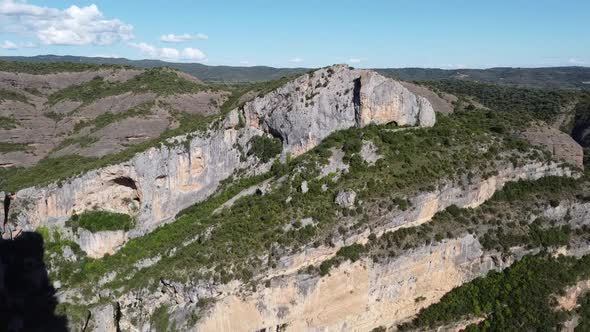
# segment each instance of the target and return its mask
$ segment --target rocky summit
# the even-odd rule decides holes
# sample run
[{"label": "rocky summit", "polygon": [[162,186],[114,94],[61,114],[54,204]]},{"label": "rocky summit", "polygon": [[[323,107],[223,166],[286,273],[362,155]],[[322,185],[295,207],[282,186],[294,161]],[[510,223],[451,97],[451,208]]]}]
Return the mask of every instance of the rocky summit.
[{"label": "rocky summit", "polygon": [[[573,330],[587,318],[590,271],[590,182],[585,167],[588,95],[584,92],[543,90],[458,80],[402,81],[368,70],[335,65],[267,82],[224,84],[205,82],[170,67],[145,69],[118,65],[50,64],[23,65],[0,62],[0,159],[3,195],[10,199],[9,221],[0,246],[0,292],[9,298],[10,325],[36,330],[39,324],[11,304],[31,303],[41,308],[51,330],[87,331],[454,331],[490,327],[505,331],[518,322],[542,331],[544,319],[558,329]],[[15,291],[15,274],[26,276],[28,292]],[[25,265],[15,258],[27,245],[25,253]],[[50,297],[46,303],[39,298],[44,293]]]}]

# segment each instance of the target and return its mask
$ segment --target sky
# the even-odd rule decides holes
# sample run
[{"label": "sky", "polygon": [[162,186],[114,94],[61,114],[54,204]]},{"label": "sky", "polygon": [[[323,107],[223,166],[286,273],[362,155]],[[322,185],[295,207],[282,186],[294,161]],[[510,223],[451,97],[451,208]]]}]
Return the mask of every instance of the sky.
[{"label": "sky", "polygon": [[218,1],[160,0],[0,0],[0,56],[27,56],[47,54],[116,57],[135,59],[157,59],[176,62],[197,62],[211,65],[295,67],[318,67],[338,63],[347,63],[355,67],[368,68],[400,67],[461,68],[575,66],[590,66],[590,0],[355,0],[302,0],[294,1],[266,0]]}]

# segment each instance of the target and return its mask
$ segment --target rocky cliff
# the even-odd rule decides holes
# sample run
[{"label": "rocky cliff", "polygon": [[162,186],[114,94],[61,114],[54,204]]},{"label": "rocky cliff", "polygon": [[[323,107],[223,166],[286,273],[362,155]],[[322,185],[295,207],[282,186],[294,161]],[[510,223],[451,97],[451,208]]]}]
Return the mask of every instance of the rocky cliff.
[{"label": "rocky cliff", "polygon": [[[207,282],[201,283],[184,283],[162,281],[161,292],[147,294],[143,291],[128,293],[117,300],[121,312],[120,325],[123,329],[148,328],[150,322],[134,323],[141,320],[137,315],[136,307],[141,306],[148,311],[163,306],[171,310],[171,320],[182,326],[189,320],[189,313],[204,302],[214,300],[214,305],[210,307],[194,329],[198,331],[259,331],[265,329],[287,331],[366,331],[378,326],[390,326],[410,318],[423,308],[437,301],[448,291],[493,269],[503,269],[528,252],[517,248],[510,258],[503,258],[501,253],[485,251],[477,239],[470,234],[406,251],[401,256],[377,262],[370,259],[362,259],[354,263],[346,262],[323,276],[305,273],[307,266],[318,266],[336,255],[340,248],[357,243],[366,244],[370,234],[379,235],[404,227],[414,227],[430,221],[436,213],[452,205],[464,208],[476,208],[489,199],[508,182],[519,180],[534,180],[546,176],[578,176],[568,168],[554,163],[548,164],[537,163],[515,168],[506,166],[498,175],[476,181],[467,187],[457,183],[449,183],[434,192],[422,193],[410,199],[413,208],[388,214],[371,221],[371,226],[348,234],[330,246],[307,246],[290,255],[281,258],[278,266],[257,277],[261,285],[253,291],[237,280],[225,285]],[[560,206],[546,210],[544,216],[553,220],[562,220],[568,213],[571,225],[586,225],[590,204]]]},{"label": "rocky cliff", "polygon": [[[19,205],[19,222],[24,229],[33,229],[39,226],[64,226],[64,222],[75,213],[96,209],[125,213],[135,216],[137,220],[136,228],[129,233],[131,237],[141,235],[170,220],[181,210],[210,196],[218,187],[221,181],[240,172],[255,174],[268,170],[270,162],[265,163],[256,157],[248,155],[253,137],[266,136],[281,139],[283,155],[298,155],[314,147],[329,134],[341,129],[394,122],[406,126],[433,126],[436,114],[427,99],[412,94],[398,82],[383,77],[371,71],[352,70],[345,66],[334,66],[305,75],[264,96],[259,97],[232,111],[222,121],[215,123],[206,133],[195,133],[170,139],[168,144],[139,153],[129,161],[95,170],[69,180],[44,187],[23,189],[17,193]],[[98,255],[112,251],[113,247],[98,244],[91,250],[86,242],[83,246]]]}]

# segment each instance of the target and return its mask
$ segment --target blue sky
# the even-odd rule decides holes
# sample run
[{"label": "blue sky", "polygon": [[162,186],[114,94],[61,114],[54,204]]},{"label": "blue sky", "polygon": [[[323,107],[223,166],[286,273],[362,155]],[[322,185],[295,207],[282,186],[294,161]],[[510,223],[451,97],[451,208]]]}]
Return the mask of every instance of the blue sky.
[{"label": "blue sky", "polygon": [[448,0],[332,1],[324,0],[274,1],[252,0],[248,1],[130,0],[27,0],[0,0],[0,55],[31,55],[46,54],[124,57],[134,59],[147,58],[186,62],[199,62],[212,65],[266,65],[280,67],[315,67],[338,63],[348,63],[356,67],[398,67],[483,68],[499,66],[535,67],[565,65],[590,65],[590,0],[494,0],[486,1]]}]

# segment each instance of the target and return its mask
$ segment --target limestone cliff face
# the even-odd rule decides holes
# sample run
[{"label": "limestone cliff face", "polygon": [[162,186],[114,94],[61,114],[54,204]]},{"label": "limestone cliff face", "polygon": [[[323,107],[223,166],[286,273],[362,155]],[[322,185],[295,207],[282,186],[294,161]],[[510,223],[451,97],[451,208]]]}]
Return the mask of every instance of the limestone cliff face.
[{"label": "limestone cliff face", "polygon": [[419,126],[432,126],[435,122],[435,114],[433,108],[425,98],[412,94],[398,82],[366,70],[351,70],[346,66],[339,65],[317,71],[312,74],[304,75],[265,96],[245,105],[244,112],[247,125],[262,129],[282,138],[285,153],[289,153],[295,156],[303,153],[314,147],[323,139],[334,131],[355,127],[363,127],[370,124],[385,124],[394,122],[400,125]]},{"label": "limestone cliff face", "polygon": [[[99,209],[130,214],[137,218],[137,227],[129,233],[130,237],[141,235],[170,220],[181,210],[210,196],[218,187],[220,182],[239,171],[254,174],[268,170],[270,163],[263,164],[254,155],[244,159],[251,137],[271,134],[283,141],[283,154],[298,155],[312,148],[332,132],[352,127],[395,122],[401,125],[433,126],[435,119],[434,112],[428,101],[411,93],[399,83],[370,71],[352,70],[345,66],[334,66],[305,75],[268,94],[245,104],[243,108],[234,110],[204,133],[173,138],[168,141],[185,143],[149,149],[126,162],[94,170],[66,181],[39,188],[28,188],[18,192],[15,206],[21,227],[32,230],[41,225],[62,227],[70,215],[92,209]],[[113,248],[103,247],[99,251],[110,252]]]},{"label": "limestone cliff face", "polygon": [[[370,231],[366,229],[336,241],[334,246],[304,247],[294,254],[282,258],[276,267],[259,276],[259,286],[254,292],[236,280],[224,285],[198,281],[185,284],[163,281],[162,291],[154,293],[139,292],[126,294],[118,300],[121,312],[120,326],[125,329],[147,329],[150,324],[137,317],[136,307],[140,305],[149,311],[163,304],[171,306],[173,319],[181,326],[198,301],[210,298],[216,299],[216,303],[194,329],[198,331],[254,331],[282,327],[289,331],[367,331],[380,325],[389,326],[409,318],[421,309],[436,301],[451,289],[492,269],[502,269],[525,253],[517,250],[512,258],[503,261],[500,254],[484,252],[479,242],[469,235],[404,252],[401,256],[377,263],[367,259],[362,259],[353,264],[349,263],[342,264],[323,277],[301,273],[309,265],[317,265],[334,256],[341,247],[355,243],[366,243]],[[466,187],[456,183],[450,183],[433,192],[420,194],[411,199],[413,208],[406,211],[393,212],[372,224],[373,232],[380,234],[401,227],[414,226],[428,221],[438,212],[453,204],[462,207],[476,207],[488,199],[507,182],[522,179],[537,179],[544,176],[576,176],[568,169],[556,164],[531,163],[518,168],[504,167],[499,174],[490,178],[478,180]],[[572,223],[583,224],[589,214],[587,205],[575,209],[569,206],[557,207],[547,212],[547,216],[560,217],[568,211],[572,214]]]},{"label": "limestone cliff face", "polygon": [[209,317],[203,320],[196,330],[201,331],[255,331],[266,328],[270,330],[286,324],[286,331],[368,331],[380,325],[387,326],[411,317],[420,309],[439,300],[446,292],[494,268],[503,268],[504,263],[496,264],[492,256],[484,254],[478,241],[469,235],[461,238],[414,250],[386,263],[374,263],[369,259],[363,259],[354,263],[346,263],[331,271],[329,275],[322,278],[296,274],[274,279],[269,287],[243,298],[235,295],[225,297],[214,306]]}]

